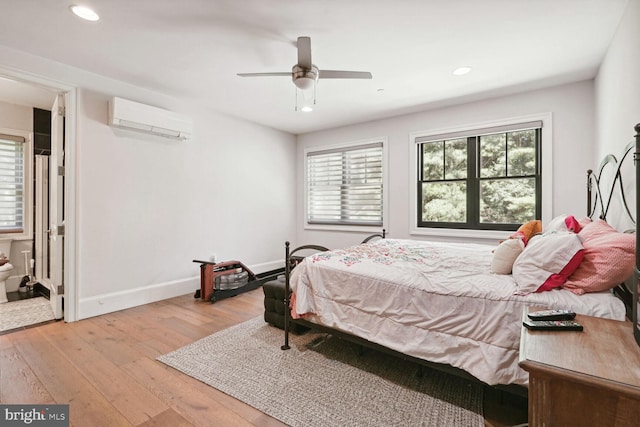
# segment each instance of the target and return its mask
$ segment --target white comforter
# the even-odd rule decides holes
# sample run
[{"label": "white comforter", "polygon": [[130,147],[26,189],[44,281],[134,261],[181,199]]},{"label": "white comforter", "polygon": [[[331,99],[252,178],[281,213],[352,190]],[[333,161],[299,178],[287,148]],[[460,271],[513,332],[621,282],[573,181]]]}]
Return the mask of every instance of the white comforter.
[{"label": "white comforter", "polygon": [[511,275],[497,275],[490,272],[493,246],[389,239],[385,239],[346,249],[320,253],[307,258],[292,271],[291,283],[295,296],[294,311],[313,322],[341,330],[406,354],[434,362],[447,364],[463,369],[488,384],[528,384],[528,374],[518,366],[518,351],[524,306],[567,308],[581,314],[624,320],[625,312],[623,303],[609,292],[578,296],[562,289],[527,295],[515,295],[516,287]]}]

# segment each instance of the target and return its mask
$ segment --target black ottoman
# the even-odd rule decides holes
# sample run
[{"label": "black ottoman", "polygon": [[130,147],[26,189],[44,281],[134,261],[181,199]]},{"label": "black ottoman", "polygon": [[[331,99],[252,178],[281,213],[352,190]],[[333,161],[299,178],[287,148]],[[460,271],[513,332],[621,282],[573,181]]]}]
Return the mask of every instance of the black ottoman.
[{"label": "black ottoman", "polygon": [[[278,277],[277,279],[266,282],[262,286],[264,294],[264,309],[265,307],[264,318],[265,322],[279,328],[284,329],[285,305],[284,301],[285,297],[285,277]],[[290,331],[297,333],[307,332],[308,328],[290,321]]]}]

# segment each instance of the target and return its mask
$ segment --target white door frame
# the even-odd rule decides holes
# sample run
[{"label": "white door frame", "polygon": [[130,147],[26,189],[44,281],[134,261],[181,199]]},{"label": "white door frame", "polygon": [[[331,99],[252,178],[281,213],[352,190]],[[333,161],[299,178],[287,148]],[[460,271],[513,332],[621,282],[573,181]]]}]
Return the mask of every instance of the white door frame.
[{"label": "white door frame", "polygon": [[60,232],[60,228],[64,229],[64,207],[62,202],[64,198],[64,172],[59,171],[64,168],[64,122],[65,118],[64,107],[64,94],[58,94],[51,109],[51,146],[49,161],[48,216],[48,258],[49,266],[47,274],[39,278],[49,290],[49,298],[55,319],[63,319],[64,279],[63,275],[64,269],[63,263],[64,257],[64,231]]},{"label": "white door frame", "polygon": [[64,296],[64,321],[71,322],[77,320],[78,307],[77,270],[78,266],[77,259],[77,230],[76,215],[77,179],[77,88],[72,85],[49,79],[49,78],[28,73],[23,71],[0,66],[0,74],[20,81],[42,87],[54,92],[63,93],[66,112],[65,123],[65,186],[64,190],[65,230],[64,261],[64,275],[63,282],[65,287]]}]

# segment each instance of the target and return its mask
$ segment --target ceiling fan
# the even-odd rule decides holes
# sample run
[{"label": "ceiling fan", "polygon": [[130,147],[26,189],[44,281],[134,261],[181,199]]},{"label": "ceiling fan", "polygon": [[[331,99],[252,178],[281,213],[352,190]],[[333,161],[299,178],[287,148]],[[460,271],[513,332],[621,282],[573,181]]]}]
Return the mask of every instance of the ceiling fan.
[{"label": "ceiling fan", "polygon": [[370,72],[352,71],[328,70],[320,70],[312,63],[311,54],[311,44],[310,37],[298,37],[297,41],[298,61],[293,67],[291,72],[244,73],[238,73],[237,75],[243,77],[283,76],[291,77],[296,87],[302,90],[313,89],[315,82],[319,79],[372,79],[372,75]]}]

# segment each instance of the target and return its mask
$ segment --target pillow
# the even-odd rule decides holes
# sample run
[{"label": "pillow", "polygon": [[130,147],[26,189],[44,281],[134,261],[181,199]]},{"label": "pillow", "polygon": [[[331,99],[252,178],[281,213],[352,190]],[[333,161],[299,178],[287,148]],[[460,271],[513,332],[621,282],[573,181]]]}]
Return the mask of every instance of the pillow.
[{"label": "pillow", "polygon": [[578,222],[580,225],[581,229],[585,227],[588,224],[592,222],[592,219],[588,217],[584,217],[580,219],[579,218]]},{"label": "pillow", "polygon": [[596,292],[611,289],[629,277],[633,273],[635,262],[635,235],[617,231],[603,220],[597,220],[585,225],[578,235],[585,249],[583,262],[579,267],[569,278],[563,287],[580,296],[586,292]]},{"label": "pillow", "polygon": [[547,291],[562,286],[570,275],[577,269],[583,257],[584,250],[577,234],[568,232],[539,235],[532,239],[514,263],[513,268],[513,277],[516,283],[517,290],[516,294],[523,295],[535,292]]},{"label": "pillow", "polygon": [[581,225],[575,217],[571,215],[559,215],[552,219],[552,221],[544,227],[544,233],[553,232],[562,232],[569,231],[577,233],[582,229]]},{"label": "pillow", "polygon": [[498,274],[511,274],[514,262],[524,249],[524,242],[520,239],[509,239],[502,242],[499,246],[494,249],[491,267],[491,272]]},{"label": "pillow", "polygon": [[542,224],[540,220],[533,220],[525,223],[520,226],[514,235],[511,236],[511,238],[522,238],[526,246],[531,237],[537,234],[542,232]]}]

